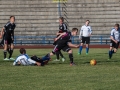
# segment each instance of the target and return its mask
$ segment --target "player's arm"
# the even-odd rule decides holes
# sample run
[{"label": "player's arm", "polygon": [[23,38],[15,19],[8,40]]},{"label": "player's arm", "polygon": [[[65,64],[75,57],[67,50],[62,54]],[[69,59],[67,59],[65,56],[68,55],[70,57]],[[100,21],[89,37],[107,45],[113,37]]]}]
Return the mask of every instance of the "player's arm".
[{"label": "player's arm", "polygon": [[68,46],[72,47],[77,48],[80,46],[78,45],[73,44],[70,42],[68,42]]},{"label": "player's arm", "polygon": [[5,28],[3,27],[1,31],[1,36],[5,35],[4,34],[4,32]]},{"label": "player's arm", "polygon": [[114,36],[110,36],[110,39],[116,43],[118,43],[118,41],[117,41],[112,37]]},{"label": "player's arm", "polygon": [[114,32],[112,29],[110,39],[116,43],[118,43],[118,41],[117,41],[113,38]]},{"label": "player's arm", "polygon": [[79,39],[81,39],[83,31],[82,26],[81,28],[79,36]]},{"label": "player's arm", "polygon": [[11,34],[11,37],[14,42],[14,29]]},{"label": "player's arm", "polygon": [[66,31],[63,32],[62,30],[58,32],[57,31],[56,35],[59,35],[63,33],[66,33],[68,31],[64,32]]},{"label": "player's arm", "polygon": [[29,58],[28,60],[29,62],[37,65],[37,66],[41,66],[41,63],[35,61]]},{"label": "player's arm", "polygon": [[89,29],[90,29],[90,35],[89,36],[93,35],[92,34],[92,30],[91,25]]},{"label": "player's arm", "polygon": [[63,33],[62,33],[55,39],[57,40],[61,37],[67,33],[65,32]]},{"label": "player's arm", "polygon": [[14,66],[18,66],[22,63],[19,62],[19,58],[17,58],[13,63]]},{"label": "player's arm", "polygon": [[58,35],[63,34],[58,32],[55,34]]}]

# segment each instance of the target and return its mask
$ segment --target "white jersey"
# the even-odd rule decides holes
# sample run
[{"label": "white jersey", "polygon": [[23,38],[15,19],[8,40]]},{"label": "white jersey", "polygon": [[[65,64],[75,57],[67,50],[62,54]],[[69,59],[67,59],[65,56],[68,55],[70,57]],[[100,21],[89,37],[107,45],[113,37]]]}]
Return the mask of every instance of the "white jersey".
[{"label": "white jersey", "polygon": [[13,64],[13,65],[17,65],[17,64],[19,61],[21,65],[26,65],[24,66],[28,65],[31,65],[36,63],[37,62],[32,60],[32,58],[31,60],[27,54],[21,54],[21,55],[17,57]]},{"label": "white jersey", "polygon": [[93,33],[92,32],[91,26],[89,26],[83,25],[81,28],[79,38],[81,38],[81,36],[86,37],[91,37],[89,36]]},{"label": "white jersey", "polygon": [[114,40],[120,41],[120,27],[117,31],[114,27],[111,31],[111,36],[113,36]]}]

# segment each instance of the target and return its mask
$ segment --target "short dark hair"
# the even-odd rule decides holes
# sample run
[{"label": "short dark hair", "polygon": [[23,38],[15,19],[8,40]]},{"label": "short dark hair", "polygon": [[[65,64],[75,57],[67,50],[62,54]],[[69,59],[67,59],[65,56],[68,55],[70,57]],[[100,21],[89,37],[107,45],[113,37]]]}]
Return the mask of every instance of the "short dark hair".
[{"label": "short dark hair", "polygon": [[26,54],[26,50],[23,48],[22,48],[19,50],[21,54]]},{"label": "short dark hair", "polygon": [[89,21],[90,23],[90,20],[86,20],[86,22]]},{"label": "short dark hair", "polygon": [[72,32],[77,31],[78,33],[78,29],[77,28],[73,28],[72,31]]},{"label": "short dark hair", "polygon": [[10,16],[10,19],[13,17],[15,21],[15,16]]},{"label": "short dark hair", "polygon": [[114,26],[119,28],[119,24],[114,24],[116,25]]},{"label": "short dark hair", "polygon": [[64,17],[59,17],[59,19],[61,19],[64,23]]}]

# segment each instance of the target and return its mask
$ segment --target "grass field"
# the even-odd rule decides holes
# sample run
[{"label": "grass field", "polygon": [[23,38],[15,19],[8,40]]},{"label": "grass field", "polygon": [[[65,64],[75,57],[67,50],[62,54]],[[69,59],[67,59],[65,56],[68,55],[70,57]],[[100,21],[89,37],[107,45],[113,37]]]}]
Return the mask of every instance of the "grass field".
[{"label": "grass field", "polygon": [[[119,51],[113,56],[112,60],[107,60],[108,58],[108,49],[90,49],[90,53],[86,57],[84,48],[82,55],[77,55],[77,49],[73,49],[74,55],[74,62],[78,65],[70,67],[72,66],[69,65],[69,59],[67,53],[64,53],[65,58],[66,56],[66,60],[63,64],[62,60],[61,62],[52,62],[52,61],[47,65],[43,67],[31,66],[12,66],[13,61],[3,61],[2,49],[1,51],[0,56],[0,90],[120,90],[120,51]],[[53,49],[28,49],[27,52],[30,56],[34,54],[38,56],[42,56],[51,51]],[[92,59],[96,59],[97,61],[97,65],[95,66],[91,66],[88,62]],[[19,54],[18,50],[15,50],[13,55],[14,59]],[[55,59],[55,55],[51,58],[54,60]]]}]

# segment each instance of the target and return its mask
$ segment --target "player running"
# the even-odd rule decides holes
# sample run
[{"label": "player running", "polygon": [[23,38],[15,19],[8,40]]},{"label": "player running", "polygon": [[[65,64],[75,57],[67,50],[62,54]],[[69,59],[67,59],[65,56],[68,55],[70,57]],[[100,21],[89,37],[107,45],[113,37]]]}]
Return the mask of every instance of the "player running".
[{"label": "player running", "polygon": [[[15,60],[12,58],[11,57],[13,53],[14,44],[13,46],[14,38],[14,30],[16,26],[15,23],[15,17],[14,16],[10,16],[10,20],[2,29],[1,34],[3,38],[2,45],[4,45],[4,51],[3,50],[4,56],[4,60]],[[9,58],[6,58],[8,46],[8,44],[10,48],[9,51]],[[3,43],[4,40],[4,44]]]},{"label": "player running", "polygon": [[[57,32],[57,37],[56,38],[62,33],[67,32],[67,26],[64,22],[64,18],[62,17],[60,17],[59,20],[59,32]],[[65,60],[65,59],[62,53],[60,52],[62,51],[58,51],[57,53],[56,51],[56,55],[57,59],[53,61],[60,61],[59,58],[59,54],[62,58],[63,63]],[[57,45],[56,44],[58,40],[55,39],[55,43],[54,41],[53,45]]]},{"label": "player running", "polygon": [[108,59],[109,61],[112,57],[113,53],[116,53],[118,49],[120,40],[120,31],[119,24],[115,24],[114,28],[111,30],[111,34],[110,38],[111,40],[109,52],[109,59]]},{"label": "player running", "polygon": [[50,56],[54,55],[54,54],[62,49],[63,51],[68,52],[70,60],[70,64],[71,66],[74,65],[73,60],[73,54],[71,48],[69,46],[78,48],[79,46],[80,45],[75,45],[71,43],[71,40],[72,36],[76,36],[78,31],[78,29],[77,28],[73,28],[72,31],[72,32],[61,33],[59,37],[56,38],[59,39],[59,40],[55,46],[52,52],[47,55]]},{"label": "player running", "polygon": [[79,48],[78,56],[79,55],[81,55],[84,43],[86,43],[86,55],[88,55],[89,49],[90,37],[92,33],[91,25],[90,27],[89,25],[90,21],[88,20],[87,19],[85,25],[82,26],[80,32],[79,39],[82,40],[81,45]]},{"label": "player running", "polygon": [[20,51],[21,56],[20,54],[16,59],[13,64],[15,66],[23,65],[24,66],[32,65],[43,66],[48,63],[48,61],[51,59],[47,56],[45,56],[41,58],[39,58],[36,56],[35,55],[30,58],[26,53],[26,50],[23,48],[21,48]]}]

